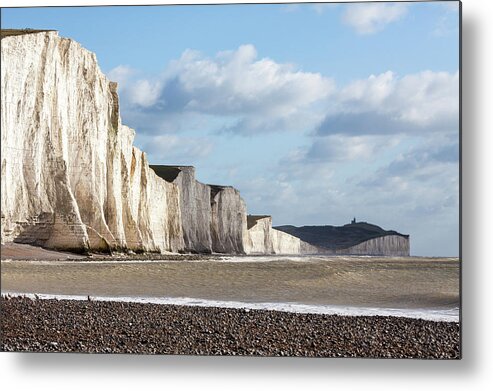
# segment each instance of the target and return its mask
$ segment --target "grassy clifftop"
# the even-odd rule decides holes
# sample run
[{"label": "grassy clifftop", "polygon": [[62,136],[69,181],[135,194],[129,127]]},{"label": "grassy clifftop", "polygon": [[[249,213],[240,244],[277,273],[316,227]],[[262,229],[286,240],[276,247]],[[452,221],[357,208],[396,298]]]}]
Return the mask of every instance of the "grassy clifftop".
[{"label": "grassy clifftop", "polygon": [[5,37],[21,35],[36,33],[53,31],[57,31],[55,30],[41,30],[31,29],[25,28],[27,29],[1,29],[0,32],[0,38],[5,38]]}]

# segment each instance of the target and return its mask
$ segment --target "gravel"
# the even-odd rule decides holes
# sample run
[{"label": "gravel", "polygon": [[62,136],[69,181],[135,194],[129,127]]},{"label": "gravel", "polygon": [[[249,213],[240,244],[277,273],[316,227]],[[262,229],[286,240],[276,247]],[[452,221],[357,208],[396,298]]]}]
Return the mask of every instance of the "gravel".
[{"label": "gravel", "polygon": [[1,307],[1,351],[115,353],[213,355],[293,356],[316,357],[361,357],[394,358],[459,359],[460,355],[459,323],[436,322],[417,319],[381,316],[346,316],[290,313],[275,311],[114,302],[59,300],[36,300],[20,297],[2,297],[0,301]]}]

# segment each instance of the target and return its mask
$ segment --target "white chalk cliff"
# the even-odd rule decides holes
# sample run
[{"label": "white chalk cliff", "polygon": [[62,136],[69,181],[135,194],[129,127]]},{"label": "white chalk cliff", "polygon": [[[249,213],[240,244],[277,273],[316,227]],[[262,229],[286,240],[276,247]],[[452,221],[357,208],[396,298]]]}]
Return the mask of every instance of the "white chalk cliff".
[{"label": "white chalk cliff", "polygon": [[199,253],[209,253],[213,252],[211,233],[211,220],[212,216],[211,195],[211,187],[195,180],[195,167],[189,166],[150,165],[151,169],[161,178],[170,183],[177,184],[180,195],[181,215],[184,240],[184,249],[186,252]]},{"label": "white chalk cliff", "polygon": [[149,167],[145,154],[133,146],[135,131],[121,124],[116,84],[109,81],[99,69],[95,55],[72,40],[59,37],[57,32],[42,32],[4,37],[1,42],[1,157],[1,191],[2,241],[16,241],[54,248],[83,251],[87,250],[130,249],[140,251],[180,251],[184,246],[182,230],[178,187],[160,179]]},{"label": "white chalk cliff", "polygon": [[135,131],[121,124],[116,83],[110,82],[98,67],[96,56],[72,40],[60,37],[54,30],[2,36],[1,45],[1,195],[1,243],[13,241],[72,251],[99,251],[128,250],[147,252],[289,253],[300,253],[300,239],[272,229],[271,220],[262,222],[252,231],[248,230],[246,204],[233,187],[206,185],[196,181],[193,167],[179,167],[171,174],[149,166],[145,153],[133,146]]},{"label": "white chalk cliff", "polygon": [[281,231],[277,230],[272,227],[272,216],[253,216],[249,215],[247,220],[248,224],[248,237],[245,243],[245,251],[249,254],[290,254],[315,253],[319,252],[314,247],[296,237]]},{"label": "white chalk cliff", "polygon": [[336,250],[335,254],[366,255],[375,255],[398,256],[410,256],[410,242],[408,237],[404,237],[400,235],[389,235],[371,239],[345,249]]}]

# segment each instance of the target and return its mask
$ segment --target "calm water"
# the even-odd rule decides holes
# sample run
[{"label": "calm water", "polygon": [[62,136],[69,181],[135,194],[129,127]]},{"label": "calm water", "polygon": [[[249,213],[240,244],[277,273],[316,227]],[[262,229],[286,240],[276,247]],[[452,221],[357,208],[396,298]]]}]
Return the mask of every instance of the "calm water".
[{"label": "calm water", "polygon": [[128,261],[124,262],[104,261],[1,261],[1,284],[2,292],[28,293],[121,298],[183,304],[245,306],[256,309],[261,303],[267,308],[290,309],[301,312],[325,312],[363,313],[384,314],[397,310],[410,316],[449,320],[457,320],[459,303],[459,260],[451,258],[416,258],[338,257],[232,257],[219,260],[183,261]]}]

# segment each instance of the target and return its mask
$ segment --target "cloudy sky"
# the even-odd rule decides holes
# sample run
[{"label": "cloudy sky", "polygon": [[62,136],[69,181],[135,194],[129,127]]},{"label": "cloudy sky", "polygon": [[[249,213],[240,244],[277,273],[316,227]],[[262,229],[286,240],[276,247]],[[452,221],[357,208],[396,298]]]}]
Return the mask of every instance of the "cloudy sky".
[{"label": "cloudy sky", "polygon": [[113,80],[119,82],[122,121],[137,130],[136,145],[148,153],[150,163],[196,165],[199,180],[208,183],[233,185],[240,190],[251,214],[272,214],[275,225],[343,225],[354,217],[411,235],[412,255],[458,256],[459,246],[459,23],[458,2],[311,4],[131,7],[2,9],[2,28],[15,27],[47,28],[60,30],[60,35],[74,39],[96,54],[102,70]]}]

